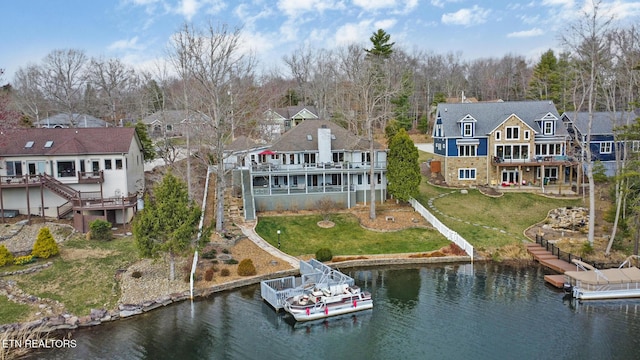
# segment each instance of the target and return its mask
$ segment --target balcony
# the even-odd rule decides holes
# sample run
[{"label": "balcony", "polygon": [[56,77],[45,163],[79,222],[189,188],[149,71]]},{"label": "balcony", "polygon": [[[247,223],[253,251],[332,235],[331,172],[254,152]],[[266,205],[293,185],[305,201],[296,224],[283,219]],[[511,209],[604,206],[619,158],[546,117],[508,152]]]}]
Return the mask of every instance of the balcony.
[{"label": "balcony", "polygon": [[492,159],[492,165],[497,166],[511,166],[526,165],[530,166],[539,165],[570,165],[578,163],[574,158],[562,155],[551,155],[547,156],[537,155],[533,159],[527,158],[518,158],[502,157],[494,156]]},{"label": "balcony", "polygon": [[[359,162],[355,163],[347,162],[332,163],[315,163],[293,164],[279,164],[265,163],[253,164],[251,169],[254,174],[267,173],[285,174],[290,173],[324,173],[329,171],[332,172],[350,172],[348,171],[360,172],[364,169],[370,169],[370,163],[366,162]],[[386,162],[377,162],[374,168],[376,170],[382,170],[386,169]]]}]

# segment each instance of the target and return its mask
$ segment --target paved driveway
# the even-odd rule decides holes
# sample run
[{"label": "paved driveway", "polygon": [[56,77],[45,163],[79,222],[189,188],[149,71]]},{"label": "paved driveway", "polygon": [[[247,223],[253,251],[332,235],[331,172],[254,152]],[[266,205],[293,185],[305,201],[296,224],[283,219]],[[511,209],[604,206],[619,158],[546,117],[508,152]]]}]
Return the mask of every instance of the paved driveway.
[{"label": "paved driveway", "polygon": [[421,151],[427,152],[429,153],[433,153],[434,151],[433,147],[433,143],[419,143],[414,145]]}]

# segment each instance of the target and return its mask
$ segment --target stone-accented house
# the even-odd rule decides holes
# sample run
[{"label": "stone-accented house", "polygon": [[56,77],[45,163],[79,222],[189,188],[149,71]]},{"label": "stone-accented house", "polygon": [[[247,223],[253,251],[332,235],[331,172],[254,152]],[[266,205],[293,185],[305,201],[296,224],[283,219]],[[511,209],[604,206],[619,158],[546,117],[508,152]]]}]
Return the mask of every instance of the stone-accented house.
[{"label": "stone-accented house", "polygon": [[11,130],[0,134],[0,212],[7,209],[18,210],[20,214],[59,218],[73,217],[75,229],[84,232],[88,231],[88,223],[98,217],[115,224],[125,224],[129,222],[137,210],[139,194],[144,191],[144,178],[142,146],[133,128],[64,128],[52,129],[32,128]]},{"label": "stone-accented house", "polygon": [[244,158],[236,162],[246,166],[239,166],[234,176],[235,186],[240,188],[244,200],[245,216],[249,219],[255,218],[255,211],[280,210],[299,210],[316,208],[319,200],[327,199],[332,201],[340,208],[349,208],[358,203],[370,203],[370,169],[373,164],[376,201],[386,198],[386,166],[387,152],[380,144],[374,143],[376,161],[372,164],[369,141],[356,135],[328,120],[311,120],[302,122],[284,134],[269,146],[251,149],[244,153]]},{"label": "stone-accented house", "polygon": [[435,160],[440,166],[442,175],[447,184],[453,186],[470,186],[483,185],[506,186],[543,186],[549,184],[563,184],[571,181],[576,164],[567,150],[569,135],[553,103],[549,101],[520,101],[509,102],[438,104],[434,123],[433,134]]},{"label": "stone-accented house", "polygon": [[[624,125],[633,124],[640,115],[634,112],[594,112],[593,117],[589,145],[592,160],[600,162],[604,167],[607,176],[614,176],[616,172],[616,156],[624,158],[623,144],[615,139],[614,128]],[[586,145],[589,126],[589,112],[566,112],[562,114],[561,118],[571,137],[574,151],[577,155],[581,154],[583,147],[579,144]],[[630,144],[628,150],[636,152],[640,151],[640,141],[635,141]]]}]

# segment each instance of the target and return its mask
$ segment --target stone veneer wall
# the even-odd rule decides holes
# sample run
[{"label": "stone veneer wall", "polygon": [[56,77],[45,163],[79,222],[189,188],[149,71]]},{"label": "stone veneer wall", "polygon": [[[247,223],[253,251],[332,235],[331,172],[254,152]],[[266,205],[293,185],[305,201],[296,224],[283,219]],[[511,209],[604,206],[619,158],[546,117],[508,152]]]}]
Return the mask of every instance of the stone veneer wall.
[{"label": "stone veneer wall", "polygon": [[[488,158],[484,156],[475,157],[450,157],[446,159],[446,170],[444,167],[445,164],[442,164],[443,174],[445,177],[447,184],[451,186],[463,187],[480,185],[484,185],[488,183],[487,166]],[[461,168],[472,168],[476,169],[476,180],[458,180],[458,170]]]}]

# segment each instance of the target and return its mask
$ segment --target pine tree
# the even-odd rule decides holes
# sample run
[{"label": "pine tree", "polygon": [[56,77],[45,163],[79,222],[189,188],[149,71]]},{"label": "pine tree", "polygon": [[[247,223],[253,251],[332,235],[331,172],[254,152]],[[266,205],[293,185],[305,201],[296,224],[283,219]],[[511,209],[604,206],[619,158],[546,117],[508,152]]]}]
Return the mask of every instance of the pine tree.
[{"label": "pine tree", "polygon": [[387,162],[388,192],[400,201],[407,201],[413,196],[418,193],[421,179],[420,169],[418,161],[419,153],[413,142],[404,129],[400,129],[397,134],[393,137],[389,145],[389,152]]},{"label": "pine tree", "polygon": [[55,255],[59,254],[59,249],[48,227],[42,227],[39,232],[35,243],[33,247],[31,255],[35,257],[41,258],[45,259]]},{"label": "pine tree", "polygon": [[169,255],[170,267],[170,280],[175,280],[175,257],[186,252],[191,247],[192,241],[198,229],[198,223],[200,215],[200,210],[189,198],[186,185],[170,173],[163,178],[162,182],[156,185],[153,190],[153,197],[146,196],[145,207],[136,218],[133,224],[133,233],[136,240],[136,244],[141,255],[147,257],[153,257],[165,253]]}]

